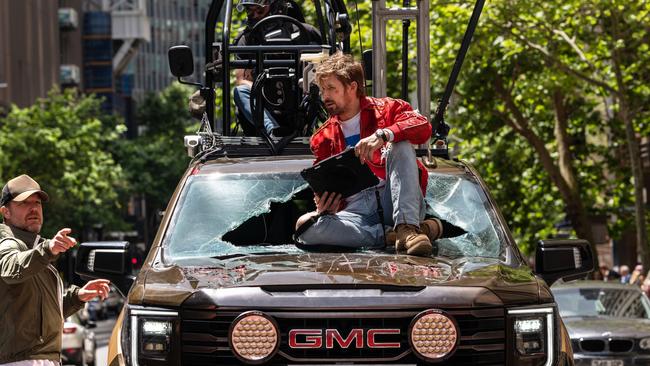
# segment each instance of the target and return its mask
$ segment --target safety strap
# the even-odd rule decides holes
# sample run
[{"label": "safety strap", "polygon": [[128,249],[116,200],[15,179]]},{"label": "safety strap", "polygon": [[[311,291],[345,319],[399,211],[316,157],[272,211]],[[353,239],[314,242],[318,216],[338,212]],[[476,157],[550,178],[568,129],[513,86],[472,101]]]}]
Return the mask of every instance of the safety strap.
[{"label": "safety strap", "polygon": [[321,215],[317,215],[309,218],[309,219],[296,229],[295,234],[294,232],[293,238],[294,242],[298,242],[298,238],[312,226],[316,223],[316,222],[320,216]]},{"label": "safety strap", "polygon": [[381,197],[380,199],[379,189],[375,188],[375,195],[377,203],[377,212],[379,216],[381,226],[384,237],[384,246],[386,246],[386,232],[385,227],[384,212],[383,207],[381,203]]}]

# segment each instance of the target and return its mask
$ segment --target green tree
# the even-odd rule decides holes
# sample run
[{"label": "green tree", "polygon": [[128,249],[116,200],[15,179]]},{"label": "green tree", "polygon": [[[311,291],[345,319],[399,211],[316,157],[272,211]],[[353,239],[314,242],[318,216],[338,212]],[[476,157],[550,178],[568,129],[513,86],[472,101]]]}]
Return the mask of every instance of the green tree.
[{"label": "green tree", "polygon": [[165,209],[175,187],[190,161],[183,144],[183,136],[197,132],[199,122],[192,122],[188,109],[188,100],[193,89],[176,83],[157,94],[150,94],[138,105],[137,120],[142,133],[135,139],[121,141],[118,151],[119,160],[124,168],[129,186],[129,193],[144,198],[146,203],[146,224],[145,241],[150,244],[156,229],[158,212]]},{"label": "green tree", "polygon": [[[596,47],[601,38],[586,35],[597,32],[592,25],[607,23],[602,14],[591,14],[582,7],[583,2],[560,1],[525,3],[503,0],[491,2],[485,10],[459,83],[449,118],[457,126],[456,135],[462,138],[461,156],[473,161],[490,185],[523,249],[554,231],[553,225],[566,215],[578,236],[593,241],[591,216],[597,212],[619,217],[619,226],[610,228],[615,233],[634,219],[626,210],[634,201],[629,184],[631,173],[618,147],[625,138],[625,128],[616,117],[619,106],[611,103],[612,96],[574,72],[568,72],[562,65],[580,65],[582,56],[568,40],[575,36],[568,28],[567,23],[578,29],[590,29],[584,36],[590,47]],[[448,4],[439,9],[432,28],[448,35],[464,31],[464,23],[469,16],[470,5]],[[446,42],[434,41],[433,48],[438,50],[433,69],[446,70],[445,61],[449,59]],[[530,39],[541,44],[551,57],[545,57]]]},{"label": "green tree", "polygon": [[[508,0],[487,2],[446,117],[452,126],[452,146],[459,156],[474,163],[490,187],[522,249],[528,253],[537,240],[552,236],[558,231],[553,225],[568,218],[577,236],[593,241],[591,227],[593,214],[605,214],[619,219],[609,229],[614,237],[635,220],[627,208],[642,201],[635,197],[630,181],[641,182],[640,176],[629,168],[638,165],[638,153],[632,148],[626,153],[624,148],[637,142],[630,131],[648,134],[647,104],[647,53],[648,4],[642,1],[620,2],[599,1],[586,3],[580,1],[520,2]],[[434,2],[430,14],[432,104],[442,93],[475,2]],[[365,48],[371,48],[371,3],[349,1],[351,19],[361,26],[351,34],[353,47],[362,41]],[[397,62],[401,46],[401,21],[388,24],[387,48],[389,64]],[[388,95],[398,96],[400,68],[388,67]],[[412,32],[409,44],[409,69],[414,72],[415,36]],[[637,215],[637,225],[643,221],[643,215]],[[617,56],[621,76],[617,78]]]},{"label": "green tree", "polygon": [[123,185],[123,173],[110,152],[125,127],[111,117],[105,117],[101,110],[101,101],[91,96],[81,96],[70,90],[62,92],[55,89],[49,93],[47,98],[39,99],[33,106],[24,108],[12,107],[7,116],[0,119],[0,180],[4,182],[17,175],[28,174],[38,181],[43,189],[50,195],[51,201],[44,206],[45,216],[43,231],[45,236],[51,236],[62,227],[72,227],[74,237],[84,240],[84,230],[100,224],[107,228],[122,228],[124,224],[120,217],[120,207],[117,189]]}]

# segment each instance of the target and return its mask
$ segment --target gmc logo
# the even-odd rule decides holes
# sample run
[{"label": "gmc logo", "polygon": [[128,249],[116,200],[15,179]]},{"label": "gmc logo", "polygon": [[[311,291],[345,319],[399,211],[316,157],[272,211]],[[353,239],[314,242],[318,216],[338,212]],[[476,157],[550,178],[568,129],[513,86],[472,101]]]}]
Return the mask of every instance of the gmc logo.
[{"label": "gmc logo", "polygon": [[345,339],[337,329],[293,329],[289,331],[289,347],[296,349],[315,349],[322,348],[324,341],[324,346],[328,349],[334,348],[335,342],[340,348],[347,349],[352,345],[356,348],[401,348],[400,342],[380,342],[375,338],[380,335],[400,335],[400,329],[370,329],[364,332],[364,329],[352,329]]}]

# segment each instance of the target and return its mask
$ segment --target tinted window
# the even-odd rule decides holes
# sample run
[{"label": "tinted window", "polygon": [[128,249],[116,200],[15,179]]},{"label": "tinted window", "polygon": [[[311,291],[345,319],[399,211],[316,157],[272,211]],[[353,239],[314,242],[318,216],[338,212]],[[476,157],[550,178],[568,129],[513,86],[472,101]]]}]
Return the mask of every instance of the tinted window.
[{"label": "tinted window", "polygon": [[[209,257],[229,255],[240,253],[258,253],[271,251],[303,252],[293,245],[292,237],[296,220],[301,215],[314,209],[312,192],[297,172],[276,174],[243,174],[199,175],[190,177],[176,207],[164,240],[166,258],[176,259],[190,257]],[[500,258],[502,251],[501,231],[496,229],[494,213],[479,185],[467,176],[455,175],[431,174],[427,191],[427,212],[466,230],[467,234],[452,238],[438,240],[439,255],[451,258],[467,257],[479,257]]]},{"label": "tinted window", "polygon": [[601,316],[627,318],[637,318],[646,319],[650,318],[650,304],[648,300],[640,291],[632,289],[628,290],[624,289],[574,288],[559,288],[552,289],[562,317],[579,316]]}]

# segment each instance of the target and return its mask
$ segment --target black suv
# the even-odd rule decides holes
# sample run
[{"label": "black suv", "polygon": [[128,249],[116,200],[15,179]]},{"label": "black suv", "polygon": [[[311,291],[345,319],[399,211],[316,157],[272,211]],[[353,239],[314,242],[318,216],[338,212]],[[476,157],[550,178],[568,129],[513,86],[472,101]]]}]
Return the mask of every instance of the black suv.
[{"label": "black suv", "polygon": [[[129,294],[111,341],[109,362],[146,365],[164,364],[211,365],[261,364],[270,365],[325,364],[419,364],[442,361],[451,365],[572,365],[571,347],[547,283],[535,276],[522,257],[502,217],[478,174],[465,163],[435,158],[429,162],[428,212],[467,230],[463,236],[437,240],[438,256],[427,258],[395,254],[394,248],[352,251],[316,250],[295,246],[291,239],[296,218],[313,208],[313,194],[298,172],[312,163],[311,156],[254,158],[222,158],[191,164],[171,200],[153,246]],[[590,270],[593,266],[589,246],[583,241],[554,241],[540,244],[537,257],[538,273],[550,282],[557,278]],[[78,255],[78,272],[88,275],[107,276],[120,283],[116,274],[128,267],[128,243],[84,243]]]}]

